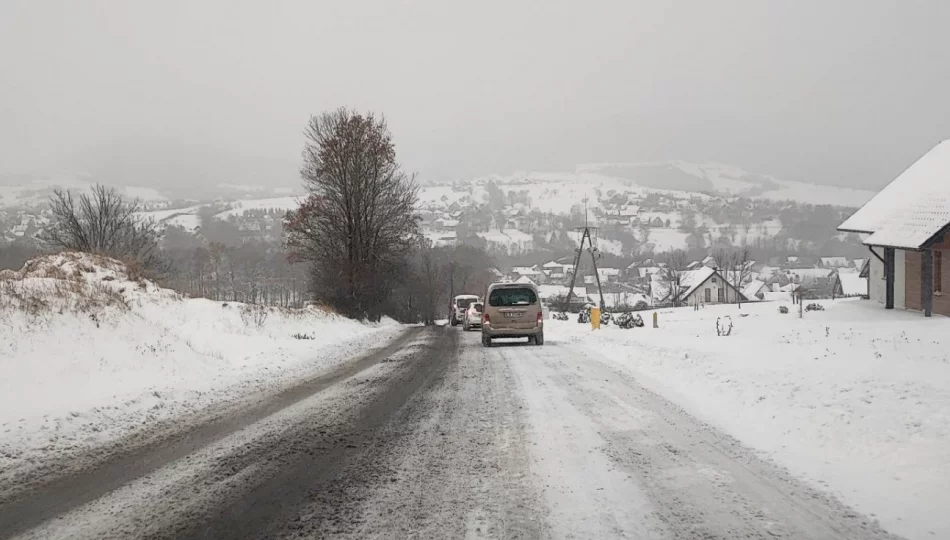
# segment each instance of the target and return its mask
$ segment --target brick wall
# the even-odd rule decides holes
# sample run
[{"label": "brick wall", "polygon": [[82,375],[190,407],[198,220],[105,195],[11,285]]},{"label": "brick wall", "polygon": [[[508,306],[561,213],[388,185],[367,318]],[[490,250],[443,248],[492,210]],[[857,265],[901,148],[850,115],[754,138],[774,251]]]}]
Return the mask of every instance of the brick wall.
[{"label": "brick wall", "polygon": [[[933,313],[950,316],[950,237],[941,244],[934,246],[935,267],[934,281],[936,285],[938,279],[942,281],[942,292],[939,296],[935,294],[933,298]],[[905,299],[907,309],[922,310],[921,290],[922,282],[923,256],[921,252],[905,251]],[[937,252],[941,252],[942,264],[942,275],[937,275],[936,260]]]}]

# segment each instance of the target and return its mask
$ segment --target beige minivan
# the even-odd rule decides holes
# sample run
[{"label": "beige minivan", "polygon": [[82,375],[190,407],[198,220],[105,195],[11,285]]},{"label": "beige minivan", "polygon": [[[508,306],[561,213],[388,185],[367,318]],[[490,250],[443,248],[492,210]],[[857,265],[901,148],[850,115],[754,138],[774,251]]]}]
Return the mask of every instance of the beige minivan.
[{"label": "beige minivan", "polygon": [[495,283],[489,286],[484,301],[484,310],[482,316],[482,345],[489,348],[494,338],[528,338],[528,343],[542,346],[544,342],[543,329],[543,314],[537,288],[533,284],[511,283]]}]

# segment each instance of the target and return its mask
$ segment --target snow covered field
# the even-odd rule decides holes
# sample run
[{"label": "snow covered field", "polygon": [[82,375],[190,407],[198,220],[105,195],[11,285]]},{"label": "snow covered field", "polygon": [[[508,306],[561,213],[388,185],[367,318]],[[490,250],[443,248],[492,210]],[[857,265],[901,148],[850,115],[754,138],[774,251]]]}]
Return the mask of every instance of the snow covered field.
[{"label": "snow covered field", "polygon": [[129,275],[125,266],[111,259],[66,253],[33,260],[20,272],[0,271],[0,418],[0,470],[8,474],[39,457],[100,445],[151,427],[157,423],[253,393],[273,390],[288,382],[327,369],[400,333],[401,326],[391,321],[376,325],[361,324],[317,309],[282,310],[197,299],[185,299],[146,280]]},{"label": "snow covered field", "polygon": [[300,205],[301,197],[291,196],[287,197],[282,197],[251,200],[239,200],[232,203],[232,208],[214,216],[220,219],[225,219],[230,216],[239,216],[248,210],[275,210],[284,211],[297,209]]},{"label": "snow covered field", "polygon": [[[778,303],[714,306],[696,312],[689,308],[659,310],[659,329],[650,328],[652,312],[643,312],[648,328],[621,330],[611,325],[598,332],[575,322],[549,321],[549,341],[581,346],[611,366],[635,376],[642,384],[788,468],[791,472],[877,519],[889,530],[912,539],[950,538],[950,494],[946,487],[950,481],[950,354],[946,347],[950,319],[897,311],[889,312],[870,302],[853,299],[822,303],[827,311],[806,313],[802,321],[795,310],[785,316],[778,313]],[[734,325],[731,337],[716,337],[716,318],[729,315]]]}]

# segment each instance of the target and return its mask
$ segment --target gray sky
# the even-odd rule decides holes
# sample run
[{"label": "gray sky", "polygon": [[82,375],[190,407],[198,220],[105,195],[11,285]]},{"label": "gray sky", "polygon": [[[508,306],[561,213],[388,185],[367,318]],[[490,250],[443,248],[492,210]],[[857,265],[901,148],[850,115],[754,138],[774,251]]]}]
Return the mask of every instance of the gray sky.
[{"label": "gray sky", "polygon": [[0,171],[70,167],[102,168],[155,181],[144,169],[217,183],[235,169],[275,177],[269,183],[294,184],[307,116],[342,105],[386,113],[403,164],[428,180],[527,169],[565,170],[585,161],[714,160],[789,179],[878,188],[950,132],[950,1],[802,1],[616,1],[494,0],[462,3],[442,0],[290,1],[189,0],[185,1],[0,0]]}]

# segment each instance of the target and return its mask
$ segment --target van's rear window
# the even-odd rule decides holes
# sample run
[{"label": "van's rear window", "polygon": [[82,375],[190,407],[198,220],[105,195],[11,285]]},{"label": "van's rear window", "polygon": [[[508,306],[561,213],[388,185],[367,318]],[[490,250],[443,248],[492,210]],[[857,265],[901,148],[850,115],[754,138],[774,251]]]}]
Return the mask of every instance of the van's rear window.
[{"label": "van's rear window", "polygon": [[533,305],[537,303],[537,297],[533,290],[529,288],[500,288],[492,291],[489,298],[489,304],[494,307],[522,306]]},{"label": "van's rear window", "polygon": [[458,299],[457,302],[458,307],[462,309],[463,310],[467,310],[470,305],[476,301],[473,299]]}]

